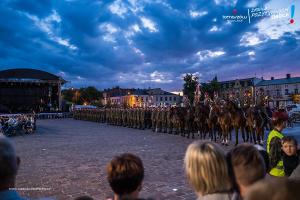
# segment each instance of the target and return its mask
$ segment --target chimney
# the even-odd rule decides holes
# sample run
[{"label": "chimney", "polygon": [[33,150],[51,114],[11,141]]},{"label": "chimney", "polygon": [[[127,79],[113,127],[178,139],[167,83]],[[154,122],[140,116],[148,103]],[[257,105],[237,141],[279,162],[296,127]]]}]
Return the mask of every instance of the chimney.
[{"label": "chimney", "polygon": [[291,78],[291,74],[286,74],[286,78],[289,79]]},{"label": "chimney", "polygon": [[271,77],[271,80],[274,80],[274,77]]}]

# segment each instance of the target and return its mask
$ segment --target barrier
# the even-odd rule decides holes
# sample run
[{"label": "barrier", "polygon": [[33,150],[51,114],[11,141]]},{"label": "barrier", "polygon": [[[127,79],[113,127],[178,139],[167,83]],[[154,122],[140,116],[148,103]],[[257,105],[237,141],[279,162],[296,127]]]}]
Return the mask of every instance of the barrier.
[{"label": "barrier", "polygon": [[[63,112],[59,113],[41,113],[35,114],[36,119],[53,119],[66,118],[70,118],[72,117],[72,113],[68,112]],[[8,118],[13,117],[17,117],[23,115],[25,115],[30,116],[34,114],[29,113],[31,114],[24,114],[20,113],[18,114],[0,114],[0,117]]]},{"label": "barrier", "polygon": [[65,113],[41,113],[37,114],[37,119],[55,119],[66,118],[70,118],[72,117],[72,113],[68,112],[63,112]]}]

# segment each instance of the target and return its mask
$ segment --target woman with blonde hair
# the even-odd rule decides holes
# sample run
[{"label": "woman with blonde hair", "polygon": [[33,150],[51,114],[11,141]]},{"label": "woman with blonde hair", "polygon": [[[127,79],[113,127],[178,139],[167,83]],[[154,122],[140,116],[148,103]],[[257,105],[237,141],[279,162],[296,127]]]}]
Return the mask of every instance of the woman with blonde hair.
[{"label": "woman with blonde hair", "polygon": [[185,156],[184,160],[185,170],[187,177],[188,181],[195,191],[199,199],[220,200],[224,200],[239,199],[238,194],[233,191],[233,185],[229,176],[229,172],[228,167],[224,153],[218,146],[210,142],[195,141],[188,146]]}]

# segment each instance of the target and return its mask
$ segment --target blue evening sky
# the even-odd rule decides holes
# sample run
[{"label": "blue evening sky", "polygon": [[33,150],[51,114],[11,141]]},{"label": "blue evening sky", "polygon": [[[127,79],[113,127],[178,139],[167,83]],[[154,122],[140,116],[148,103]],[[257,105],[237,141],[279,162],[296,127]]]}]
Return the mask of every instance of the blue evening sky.
[{"label": "blue evening sky", "polygon": [[[0,7],[1,18],[0,23],[0,70],[14,68],[33,68],[47,71],[60,76],[69,81],[66,87],[82,87],[93,85],[100,89],[116,86],[145,88],[152,87],[160,87],[170,91],[182,89],[182,76],[186,73],[192,73],[198,76],[202,82],[211,80],[216,74],[219,80],[226,80],[258,76],[268,79],[272,76],[277,78],[284,77],[286,73],[290,73],[294,76],[300,76],[300,1],[288,0],[272,0],[268,1],[258,0],[136,0],[0,0]],[[250,24],[248,19],[242,22],[229,22],[222,16],[248,16],[248,8],[251,16],[251,10],[257,7],[263,7],[272,11],[272,17],[263,17],[251,18]],[[295,5],[294,23],[290,24],[291,12],[291,5]]]}]

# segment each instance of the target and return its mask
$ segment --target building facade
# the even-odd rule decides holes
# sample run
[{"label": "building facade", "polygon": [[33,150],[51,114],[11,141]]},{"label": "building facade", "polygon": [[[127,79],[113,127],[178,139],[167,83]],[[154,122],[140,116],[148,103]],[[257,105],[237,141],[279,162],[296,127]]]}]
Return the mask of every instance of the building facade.
[{"label": "building facade", "polygon": [[254,98],[255,90],[255,86],[263,79],[261,79],[254,77],[252,78],[238,79],[234,80],[222,81],[220,83],[221,88],[221,92],[220,97],[224,98],[228,98],[230,94],[234,94],[236,97],[243,98],[244,93],[248,93],[250,95]]},{"label": "building facade", "polygon": [[287,74],[285,78],[277,79],[273,79],[275,78],[271,77],[271,80],[263,80],[256,85],[255,89],[257,93],[261,91],[270,98],[269,102],[268,102],[271,107],[277,106],[275,107],[290,105],[288,104],[299,103],[300,94],[299,96],[300,86],[300,77],[291,77],[291,74]]},{"label": "building facade", "polygon": [[154,107],[162,106],[166,106],[179,105],[181,102],[181,96],[171,93],[165,91],[159,88],[154,88],[156,89],[120,89],[120,93],[112,93],[108,91],[103,94],[104,99],[103,100],[103,104],[106,105],[110,104],[111,105],[119,106],[140,107],[145,107],[156,106]]}]

